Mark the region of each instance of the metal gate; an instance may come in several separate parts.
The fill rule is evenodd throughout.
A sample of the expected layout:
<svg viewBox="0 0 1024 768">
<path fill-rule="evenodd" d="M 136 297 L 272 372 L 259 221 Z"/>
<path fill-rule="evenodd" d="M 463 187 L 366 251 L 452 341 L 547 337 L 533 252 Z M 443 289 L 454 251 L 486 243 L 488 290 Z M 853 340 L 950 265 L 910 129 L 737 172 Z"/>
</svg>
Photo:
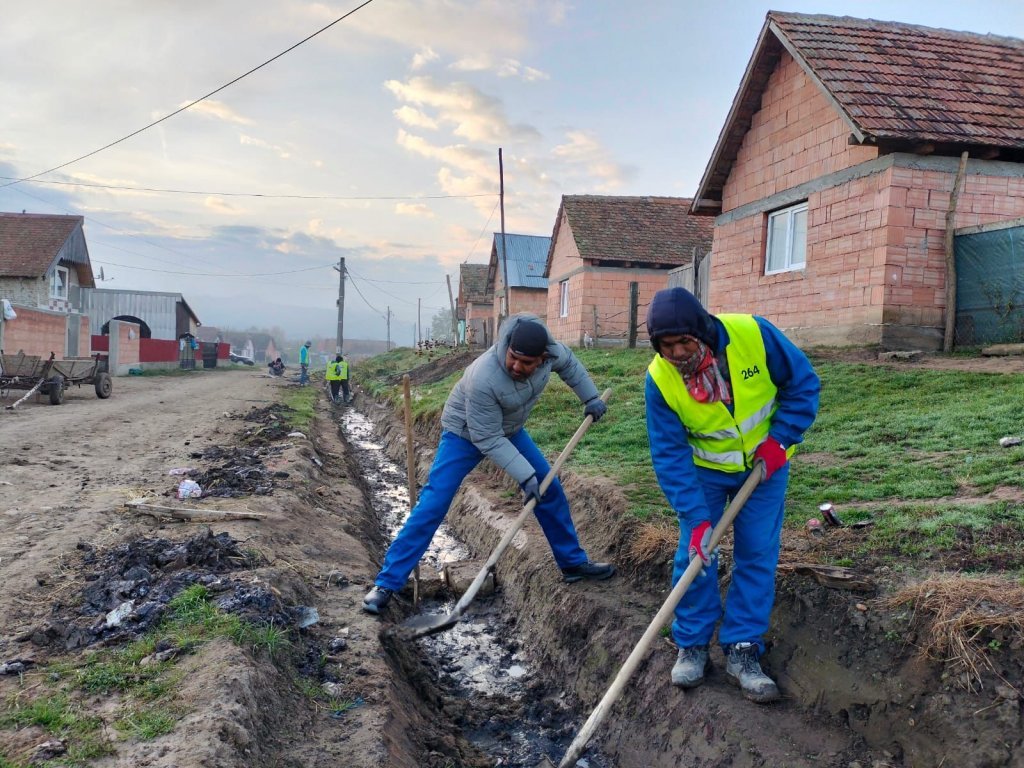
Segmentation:
<svg viewBox="0 0 1024 768">
<path fill-rule="evenodd" d="M 1018 219 L 1012 221 L 957 230 L 954 241 L 957 283 L 955 344 L 961 346 L 1024 342 L 1024 220 Z"/>
<path fill-rule="evenodd" d="M 179 367 L 182 369 L 195 369 L 195 356 L 197 345 L 195 338 L 192 334 L 183 334 L 179 339 Z"/>
</svg>

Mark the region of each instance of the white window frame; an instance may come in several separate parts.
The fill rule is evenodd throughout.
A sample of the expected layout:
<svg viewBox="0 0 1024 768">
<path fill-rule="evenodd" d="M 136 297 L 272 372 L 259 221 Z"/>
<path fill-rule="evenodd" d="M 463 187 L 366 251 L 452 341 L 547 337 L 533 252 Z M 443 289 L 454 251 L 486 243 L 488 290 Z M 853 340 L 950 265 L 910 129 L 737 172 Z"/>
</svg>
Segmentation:
<svg viewBox="0 0 1024 768">
<path fill-rule="evenodd" d="M 57 266 L 51 274 L 50 285 L 50 298 L 67 300 L 70 286 L 70 274 L 68 268 Z M 64 291 L 63 296 L 59 291 L 60 280 L 59 277 L 63 273 L 63 283 Z"/>
<path fill-rule="evenodd" d="M 803 213 L 806 221 L 808 217 L 808 203 L 805 201 L 796 205 L 773 212 L 768 216 L 767 239 L 765 254 L 765 275 L 769 275 L 804 269 L 806 265 L 806 258 L 807 246 L 806 239 L 807 227 L 805 222 L 803 248 L 803 260 L 795 263 L 794 220 L 798 214 Z M 779 243 L 775 241 L 773 224 L 781 217 L 785 217 L 786 221 L 785 232 L 785 242 Z M 781 248 L 782 254 L 782 265 L 775 268 L 770 267 L 773 252 Z"/>
<path fill-rule="evenodd" d="M 559 282 L 560 294 L 560 314 L 559 316 L 563 318 L 568 317 L 569 311 L 569 280 L 564 280 Z"/>
</svg>

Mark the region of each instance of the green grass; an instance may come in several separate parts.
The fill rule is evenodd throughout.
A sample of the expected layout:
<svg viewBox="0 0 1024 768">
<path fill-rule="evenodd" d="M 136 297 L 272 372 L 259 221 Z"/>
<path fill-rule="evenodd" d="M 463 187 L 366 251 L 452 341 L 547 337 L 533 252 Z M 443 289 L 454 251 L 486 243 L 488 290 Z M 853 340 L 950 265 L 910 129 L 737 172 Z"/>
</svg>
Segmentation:
<svg viewBox="0 0 1024 768">
<path fill-rule="evenodd" d="M 851 363 L 818 361 L 814 364 L 823 382 L 819 415 L 796 454 L 787 500 L 787 524 L 796 527 L 815 514 L 820 501 L 832 501 L 848 523 L 871 515 L 876 523 L 865 540 L 901 554 L 915 555 L 949 547 L 958 528 L 982 531 L 997 521 L 1024 532 L 1024 514 L 1021 503 L 957 498 L 983 496 L 998 487 L 1024 489 L 1024 447 L 1003 449 L 997 439 L 1024 431 L 1020 416 L 1024 395 L 1024 376 L 894 368 Z M 632 516 L 671 514 L 651 469 L 644 410 L 644 377 L 653 352 L 648 349 L 576 351 L 600 390 L 612 387 L 608 413 L 581 441 L 568 465 L 575 473 L 607 476 L 625 491 Z M 554 376 L 527 425 L 538 446 L 550 457 L 557 456 L 583 419 L 582 406 L 572 392 Z M 376 395 L 401 404 L 401 387 L 393 378 L 424 362 L 410 350 L 397 350 L 359 363 L 362 383 Z M 437 383 L 413 387 L 414 412 L 421 418 L 438 417 L 447 394 L 461 374 L 457 373 Z M 847 509 L 843 505 L 870 502 L 870 511 Z"/>
<path fill-rule="evenodd" d="M 170 601 L 168 615 L 153 633 L 122 648 L 89 653 L 77 658 L 48 665 L 43 685 L 49 690 L 25 702 L 15 699 L 7 711 L 0 711 L 0 730 L 35 725 L 68 741 L 68 754 L 51 764 L 77 766 L 112 752 L 113 748 L 103 735 L 101 718 L 83 713 L 74 694 L 119 696 L 123 702 L 114 725 L 125 738 L 148 740 L 172 731 L 181 715 L 177 708 L 169 704 L 184 674 L 176 668 L 174 660 L 141 664 L 142 660 L 154 653 L 158 640 L 166 640 L 185 653 L 217 637 L 225 637 L 255 652 L 265 652 L 272 657 L 290 646 L 287 630 L 272 623 L 265 625 L 250 624 L 219 609 L 211 600 L 207 587 L 193 584 Z M 7 758 L 0 758 L 0 768 L 13 765 Z"/>
<path fill-rule="evenodd" d="M 308 430 L 314 416 L 314 410 L 319 391 L 319 387 L 311 385 L 304 387 L 294 387 L 286 389 L 282 397 L 282 403 L 291 410 L 284 416 L 289 428 L 302 431 Z"/>
</svg>

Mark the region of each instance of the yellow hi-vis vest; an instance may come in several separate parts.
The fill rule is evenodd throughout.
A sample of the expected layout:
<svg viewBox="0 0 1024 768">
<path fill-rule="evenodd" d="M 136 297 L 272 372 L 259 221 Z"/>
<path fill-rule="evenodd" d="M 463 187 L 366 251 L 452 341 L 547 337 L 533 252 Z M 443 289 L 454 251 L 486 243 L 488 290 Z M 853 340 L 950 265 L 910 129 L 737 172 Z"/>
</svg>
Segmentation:
<svg viewBox="0 0 1024 768">
<path fill-rule="evenodd" d="M 724 324 L 729 336 L 727 351 L 734 410 L 732 414 L 723 402 L 700 403 L 691 396 L 678 369 L 658 353 L 647 369 L 669 407 L 677 414 L 688 432 L 688 440 L 693 451 L 695 464 L 724 472 L 741 472 L 753 467 L 753 452 L 767 437 L 772 416 L 777 408 L 776 398 L 777 390 L 769 375 L 765 349 L 759 326 L 751 315 L 724 314 L 715 316 Z M 788 447 L 787 456 L 791 456 L 795 449 Z"/>
<path fill-rule="evenodd" d="M 342 361 L 340 362 L 332 362 L 327 366 L 326 375 L 326 380 L 348 380 L 349 365 L 347 361 Z"/>
</svg>

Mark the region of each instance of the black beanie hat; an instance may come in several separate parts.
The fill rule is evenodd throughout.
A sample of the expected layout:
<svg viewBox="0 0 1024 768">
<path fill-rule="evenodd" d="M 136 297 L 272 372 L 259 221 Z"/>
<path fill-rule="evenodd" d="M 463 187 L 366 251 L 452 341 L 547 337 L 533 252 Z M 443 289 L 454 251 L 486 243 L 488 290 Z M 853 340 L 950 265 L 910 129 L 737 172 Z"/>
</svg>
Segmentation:
<svg viewBox="0 0 1024 768">
<path fill-rule="evenodd" d="M 656 350 L 660 336 L 681 334 L 693 336 L 714 348 L 717 340 L 717 331 L 711 316 L 692 293 L 681 287 L 658 290 L 648 307 L 646 323 L 649 337 Z"/>
<path fill-rule="evenodd" d="M 531 357 L 541 356 L 547 349 L 549 337 L 547 330 L 543 325 L 536 321 L 530 320 L 521 320 L 512 331 L 509 342 L 509 347 L 514 353 Z"/>
</svg>

